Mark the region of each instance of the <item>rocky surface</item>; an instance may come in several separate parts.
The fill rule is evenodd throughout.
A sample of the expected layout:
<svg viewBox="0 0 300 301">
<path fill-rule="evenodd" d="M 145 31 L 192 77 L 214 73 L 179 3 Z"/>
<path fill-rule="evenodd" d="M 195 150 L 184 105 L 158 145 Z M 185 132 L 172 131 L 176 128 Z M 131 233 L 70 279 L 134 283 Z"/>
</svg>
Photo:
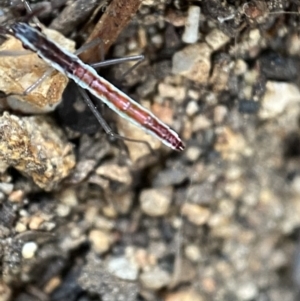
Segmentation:
<svg viewBox="0 0 300 301">
<path fill-rule="evenodd" d="M 76 89 L 64 92 L 64 101 L 73 101 L 76 111 L 72 111 L 72 105 L 58 108 L 55 116 L 23 116 L 19 112 L 1 113 L 0 140 L 0 301 L 67 300 L 73 301 L 112 300 L 163 300 L 167 301 L 250 300 L 294 301 L 299 299 L 300 277 L 300 248 L 299 237 L 300 215 L 300 188 L 299 79 L 300 25 L 299 4 L 295 1 L 184 1 L 146 0 L 109 51 L 108 56 L 119 57 L 144 53 L 147 59 L 120 82 L 116 79 L 133 65 L 129 62 L 101 70 L 102 74 L 180 133 L 186 144 L 186 151 L 179 153 L 173 152 L 137 129 L 104 108 L 103 115 L 114 131 L 131 138 L 140 139 L 147 143 L 135 143 L 107 137 L 77 97 Z M 86 25 L 65 17 L 67 32 L 80 43 L 93 28 L 95 22 L 92 18 Z M 196 33 L 186 26 L 192 6 L 200 7 L 200 24 Z M 64 28 L 59 7 L 41 17 L 42 21 Z M 186 45 L 181 38 L 186 31 L 197 41 Z M 92 16 L 98 16 L 110 10 L 107 2 Z M 12 10 L 5 8 L 5 15 Z M 72 20 L 72 34 L 69 24 Z M 23 148 L 17 142 L 23 141 Z"/>
</svg>

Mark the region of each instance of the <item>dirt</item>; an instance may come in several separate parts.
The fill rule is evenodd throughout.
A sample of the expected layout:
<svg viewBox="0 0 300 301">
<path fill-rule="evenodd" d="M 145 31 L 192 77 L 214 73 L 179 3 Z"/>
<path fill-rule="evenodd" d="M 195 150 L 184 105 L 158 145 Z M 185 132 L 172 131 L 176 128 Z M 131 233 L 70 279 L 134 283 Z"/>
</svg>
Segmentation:
<svg viewBox="0 0 300 301">
<path fill-rule="evenodd" d="M 300 109 L 299 69 L 300 37 L 300 2 L 296 0 L 252 1 L 191 1 L 147 0 L 137 9 L 135 0 L 128 1 L 126 9 L 122 9 L 123 2 L 114 0 L 112 7 L 108 1 L 69 1 L 63 5 L 58 1 L 53 1 L 52 9 L 37 16 L 47 26 L 61 30 L 80 47 L 90 37 L 114 32 L 109 38 L 109 47 L 102 48 L 106 59 L 144 54 L 145 60 L 122 79 L 122 74 L 135 63 L 129 62 L 102 68 L 98 72 L 177 131 L 187 147 L 181 152 L 174 151 L 96 102 L 98 108 L 113 131 L 128 138 L 137 139 L 143 142 L 131 142 L 106 135 L 90 111 L 85 106 L 75 85 L 66 87 L 62 102 L 54 112 L 36 117 L 39 122 L 34 137 L 44 137 L 33 143 L 26 135 L 26 151 L 19 148 L 17 158 L 12 156 L 20 138 L 13 135 L 14 127 L 1 128 L 0 142 L 2 154 L 0 165 L 0 301 L 73 300 L 83 301 L 138 300 L 192 301 L 219 300 L 298 300 L 300 284 L 300 248 L 299 237 L 300 215 L 300 145 L 299 123 Z M 192 44 L 181 42 L 190 6 L 199 6 L 201 11 L 197 42 Z M 36 118 L 9 107 L 9 102 L 1 97 L 1 114 L 21 124 Z M 26 15 L 21 5 L 9 6 L 8 1 L 0 1 L 4 14 L 1 18 L 11 20 Z M 56 141 L 59 132 L 59 149 L 54 159 L 49 136 Z M 95 49 L 89 57 L 94 63 L 102 51 Z M 64 157 L 75 159 L 76 163 L 64 168 Z M 46 177 L 44 165 L 51 166 L 51 177 Z M 31 4 L 34 12 L 46 1 Z M 101 23 L 103 16 L 107 23 Z"/>
</svg>

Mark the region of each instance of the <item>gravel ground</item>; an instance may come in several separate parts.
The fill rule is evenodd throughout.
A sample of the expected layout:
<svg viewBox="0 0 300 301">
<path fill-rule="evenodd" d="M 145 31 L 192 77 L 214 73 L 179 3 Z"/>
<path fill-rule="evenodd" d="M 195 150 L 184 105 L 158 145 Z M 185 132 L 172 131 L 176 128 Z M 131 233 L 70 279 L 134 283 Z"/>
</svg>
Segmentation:
<svg viewBox="0 0 300 301">
<path fill-rule="evenodd" d="M 172 151 L 103 106 L 97 106 L 113 130 L 126 137 L 148 143 L 135 143 L 107 136 L 82 101 L 76 87 L 53 74 L 40 86 L 43 102 L 37 94 L 25 96 L 25 103 L 2 97 L 0 103 L 0 301 L 96 301 L 133 301 L 140 300 L 189 301 L 230 300 L 287 301 L 300 300 L 300 274 L 300 95 L 298 70 L 300 65 L 300 0 L 243 1 L 217 1 L 143 0 L 141 7 L 139 1 L 63 1 L 55 0 L 50 11 L 43 12 L 39 18 L 46 26 L 59 31 L 79 45 L 101 36 L 106 59 L 144 54 L 146 59 L 123 79 L 121 75 L 135 63 L 129 62 L 100 69 L 101 74 L 176 130 L 185 142 L 186 148 L 183 152 Z M 0 57 L 0 88 L 7 94 L 27 84 L 41 72 L 40 61 L 34 56 L 26 68 L 27 56 L 9 58 Z M 24 14 L 22 5 L 7 6 L 11 1 L 0 1 L 3 8 L 2 23 Z M 89 49 L 81 56 L 86 61 L 96 61 L 102 52 Z M 5 41 L 0 47 L 4 50 L 20 49 L 13 46 Z M 47 3 L 35 1 L 32 6 L 35 11 Z M 47 101 L 50 91 L 55 91 L 57 100 Z M 35 116 L 31 111 L 47 112 L 56 107 L 54 112 Z M 63 91 L 63 102 L 56 106 Z"/>
</svg>

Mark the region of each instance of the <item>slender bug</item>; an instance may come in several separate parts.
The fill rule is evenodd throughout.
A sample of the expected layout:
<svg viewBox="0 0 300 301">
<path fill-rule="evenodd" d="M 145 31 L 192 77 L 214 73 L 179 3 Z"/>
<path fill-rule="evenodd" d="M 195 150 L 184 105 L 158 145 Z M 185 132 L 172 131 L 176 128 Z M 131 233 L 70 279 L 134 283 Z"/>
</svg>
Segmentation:
<svg viewBox="0 0 300 301">
<path fill-rule="evenodd" d="M 64 74 L 82 88 L 88 91 L 103 102 L 114 111 L 122 117 L 156 137 L 167 146 L 175 150 L 181 151 L 184 149 L 184 145 L 178 134 L 161 121 L 149 111 L 118 89 L 106 80 L 97 74 L 94 68 L 84 63 L 75 55 L 62 48 L 53 41 L 48 38 L 37 29 L 24 22 L 16 22 L 8 28 L 1 28 L 0 33 L 10 35 L 16 38 L 22 42 L 24 48 L 34 52 L 50 66 L 56 70 Z M 85 97 L 83 97 L 101 124 L 106 123 L 100 121 L 98 112 L 93 104 Z M 36 86 L 28 88 L 30 93 Z"/>
</svg>

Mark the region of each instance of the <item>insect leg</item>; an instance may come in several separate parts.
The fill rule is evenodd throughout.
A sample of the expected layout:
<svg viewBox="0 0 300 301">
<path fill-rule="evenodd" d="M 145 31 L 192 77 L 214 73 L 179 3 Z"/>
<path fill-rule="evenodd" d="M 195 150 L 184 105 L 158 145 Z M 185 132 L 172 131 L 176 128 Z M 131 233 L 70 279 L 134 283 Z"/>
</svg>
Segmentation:
<svg viewBox="0 0 300 301">
<path fill-rule="evenodd" d="M 104 61 L 104 56 L 103 41 L 99 38 L 97 38 L 83 45 L 73 53 L 76 55 L 78 55 L 84 52 L 89 49 L 97 46 L 100 45 L 100 55 L 101 61 Z"/>
<path fill-rule="evenodd" d="M 91 64 L 90 65 L 95 69 L 103 67 L 117 64 L 132 61 L 138 61 L 119 77 L 118 76 L 117 80 L 122 81 L 125 77 L 126 76 L 141 64 L 145 57 L 143 56 L 145 55 L 133 55 L 135 56 L 130 56 L 122 58 L 113 59 L 95 63 Z"/>
<path fill-rule="evenodd" d="M 36 16 L 36 12 L 33 11 L 30 5 L 27 0 L 21 0 L 22 4 L 23 3 L 26 10 L 29 14 L 26 19 L 28 18 L 32 19 L 35 24 L 40 28 L 42 27 L 41 23 L 40 22 Z"/>
<path fill-rule="evenodd" d="M 27 88 L 26 89 L 23 93 L 11 93 L 7 95 L 6 96 L 6 97 L 11 96 L 25 96 L 32 92 L 35 89 L 44 82 L 45 79 L 49 76 L 50 76 L 53 71 L 53 68 L 49 68 L 38 80 Z"/>
<path fill-rule="evenodd" d="M 0 51 L 0 57 L 15 57 L 20 56 L 33 54 L 32 53 L 31 51 L 23 50 L 18 51 L 16 50 L 17 51 L 7 50 L 2 50 L 4 51 Z"/>
<path fill-rule="evenodd" d="M 134 67 L 134 68 L 144 60 L 144 55 L 133 55 L 135 56 L 130 56 L 122 58 L 112 59 L 99 62 L 90 64 L 90 66 L 96 69 L 99 68 L 112 65 L 118 64 L 130 61 L 138 61 L 137 64 L 130 68 L 131 71 L 133 67 Z M 126 74 L 128 72 L 127 70 Z"/>
<path fill-rule="evenodd" d="M 85 102 L 92 112 L 104 130 L 106 134 L 114 138 L 132 142 L 145 144 L 149 149 L 152 154 L 154 154 L 153 150 L 150 145 L 147 141 L 140 140 L 128 138 L 115 133 L 112 130 L 95 106 L 88 95 L 84 89 L 79 88 L 79 90 Z"/>
<path fill-rule="evenodd" d="M 103 41 L 99 38 L 97 38 L 92 41 L 82 46 L 77 50 L 73 54 L 78 55 L 89 49 L 94 47 L 100 44 L 100 56 L 101 60 L 100 62 L 89 64 L 95 69 L 108 66 L 122 63 L 132 61 L 138 61 L 133 66 L 118 78 L 118 80 L 121 80 L 126 76 L 140 64 L 144 59 L 144 55 L 138 55 L 130 56 L 122 58 L 112 59 L 108 60 L 104 60 L 104 58 Z"/>
</svg>

